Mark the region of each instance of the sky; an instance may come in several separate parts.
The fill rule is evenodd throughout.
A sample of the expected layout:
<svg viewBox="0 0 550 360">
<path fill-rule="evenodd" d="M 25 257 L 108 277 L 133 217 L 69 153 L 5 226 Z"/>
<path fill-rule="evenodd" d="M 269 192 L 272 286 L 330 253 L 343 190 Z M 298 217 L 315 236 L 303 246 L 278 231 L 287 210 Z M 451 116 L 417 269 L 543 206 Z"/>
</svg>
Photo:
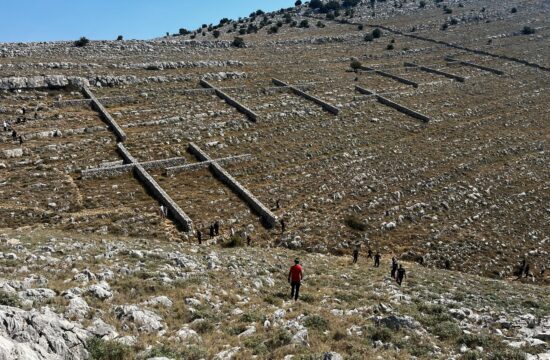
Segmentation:
<svg viewBox="0 0 550 360">
<path fill-rule="evenodd" d="M 253 11 L 258 10 L 271 11 L 289 7 L 294 5 L 295 0 L 0 0 L 0 42 L 20 42 L 66 40 L 75 40 L 83 36 L 93 40 L 114 40 L 119 35 L 123 35 L 125 39 L 149 39 L 162 36 L 167 32 L 177 33 L 180 28 L 195 29 L 203 24 L 216 24 L 224 17 L 234 19 L 247 16 Z"/>
</svg>

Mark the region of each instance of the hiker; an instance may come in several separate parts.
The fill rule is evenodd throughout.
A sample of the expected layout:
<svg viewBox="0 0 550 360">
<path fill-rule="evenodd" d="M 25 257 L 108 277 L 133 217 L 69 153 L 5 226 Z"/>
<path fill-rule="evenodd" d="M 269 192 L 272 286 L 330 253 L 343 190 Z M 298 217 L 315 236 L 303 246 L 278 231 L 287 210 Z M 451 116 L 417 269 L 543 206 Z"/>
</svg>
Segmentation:
<svg viewBox="0 0 550 360">
<path fill-rule="evenodd" d="M 419 259 L 419 263 L 422 267 L 424 264 L 424 257 L 422 256 L 421 255 Z"/>
<path fill-rule="evenodd" d="M 3 120 L 3 128 L 5 133 L 8 129 L 8 125 L 5 120 L 4 122 Z"/>
<path fill-rule="evenodd" d="M 450 270 L 451 268 L 451 263 L 449 259 L 446 259 L 445 262 L 445 269 Z"/>
<path fill-rule="evenodd" d="M 367 258 L 372 259 L 373 257 L 373 253 L 371 249 L 370 248 L 368 249 Z"/>
<path fill-rule="evenodd" d="M 164 218 L 162 219 L 166 218 L 165 209 L 164 205 L 161 204 L 159 208 L 159 210 L 161 218 Z"/>
<path fill-rule="evenodd" d="M 13 130 L 12 132 L 12 136 L 13 140 L 16 140 L 17 138 L 17 134 L 16 130 Z"/>
<path fill-rule="evenodd" d="M 378 267 L 380 266 L 380 262 L 381 256 L 379 252 L 378 251 L 374 257 L 374 267 Z"/>
<path fill-rule="evenodd" d="M 247 235 L 247 246 L 250 247 L 252 242 L 252 239 L 250 235 Z"/>
<path fill-rule="evenodd" d="M 217 237 L 219 234 L 219 223 L 217 220 L 214 224 L 214 232 Z"/>
<path fill-rule="evenodd" d="M 295 265 L 292 266 L 289 271 L 288 280 L 291 285 L 291 300 L 293 297 L 296 302 L 299 296 L 299 292 L 301 281 L 303 278 L 303 271 L 302 267 L 298 258 L 294 260 Z"/>
<path fill-rule="evenodd" d="M 392 264 L 391 275 L 392 279 L 396 279 L 396 274 L 398 270 L 398 263 L 395 257 L 392 257 Z"/>
<path fill-rule="evenodd" d="M 544 277 L 544 274 L 546 270 L 546 269 L 545 265 L 542 265 L 540 271 L 541 278 L 543 275 Z"/>
<path fill-rule="evenodd" d="M 353 264 L 357 263 L 359 254 L 359 245 L 356 245 L 353 251 Z"/>
<path fill-rule="evenodd" d="M 202 232 L 199 230 L 197 230 L 196 234 L 198 241 L 199 245 L 203 244 L 202 243 Z"/>
<path fill-rule="evenodd" d="M 526 279 L 529 276 L 530 266 L 531 265 L 527 264 L 525 266 L 524 273 Z"/>
<path fill-rule="evenodd" d="M 282 219 L 280 220 L 281 228 L 281 232 L 284 233 L 286 228 L 286 225 L 284 219 Z"/>
<path fill-rule="evenodd" d="M 215 231 L 214 226 L 212 223 L 209 228 L 209 234 L 212 239 L 215 235 Z"/>
<path fill-rule="evenodd" d="M 406 276 L 406 272 L 402 265 L 400 265 L 398 270 L 397 271 L 397 276 L 396 280 L 399 286 L 401 286 L 403 280 Z"/>
<path fill-rule="evenodd" d="M 276 209 L 280 209 L 280 201 L 278 198 L 276 201 Z"/>
<path fill-rule="evenodd" d="M 517 274 L 518 279 L 522 278 L 526 267 L 526 259 L 524 258 L 521 263 L 519 268 Z"/>
<path fill-rule="evenodd" d="M 22 145 L 23 143 L 23 138 L 20 134 L 19 139 L 19 144 Z"/>
</svg>

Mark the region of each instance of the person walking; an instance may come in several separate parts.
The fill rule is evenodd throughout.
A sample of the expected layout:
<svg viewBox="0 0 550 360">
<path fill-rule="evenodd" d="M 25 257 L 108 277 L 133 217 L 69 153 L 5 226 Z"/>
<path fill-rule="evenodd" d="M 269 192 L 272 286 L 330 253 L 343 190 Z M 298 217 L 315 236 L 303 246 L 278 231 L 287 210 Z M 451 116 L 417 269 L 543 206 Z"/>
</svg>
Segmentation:
<svg viewBox="0 0 550 360">
<path fill-rule="evenodd" d="M 281 228 L 281 232 L 284 233 L 286 229 L 286 224 L 283 218 L 282 220 L 281 218 L 280 222 Z"/>
<path fill-rule="evenodd" d="M 373 253 L 371 249 L 369 247 L 367 254 L 367 258 L 372 259 L 373 257 Z"/>
<path fill-rule="evenodd" d="M 392 279 L 396 279 L 396 274 L 398 270 L 398 263 L 395 257 L 392 257 L 392 264 L 391 275 Z"/>
<path fill-rule="evenodd" d="M 397 279 L 395 279 L 399 285 L 400 287 L 406 275 L 405 272 L 405 268 L 404 270 L 403 265 L 399 265 L 399 269 L 397 271 Z"/>
<path fill-rule="evenodd" d="M 359 245 L 356 245 L 353 251 L 353 264 L 356 264 L 358 260 L 359 252 L 359 247 L 360 249 Z"/>
<path fill-rule="evenodd" d="M 214 224 L 214 232 L 217 237 L 219 234 L 219 230 L 220 226 L 218 221 L 217 220 Z"/>
<path fill-rule="evenodd" d="M 215 231 L 214 226 L 212 223 L 209 228 L 209 232 L 210 238 L 213 238 L 215 235 Z"/>
<path fill-rule="evenodd" d="M 252 239 L 250 235 L 247 235 L 247 246 L 250 247 L 252 243 Z"/>
<path fill-rule="evenodd" d="M 22 145 L 23 143 L 23 138 L 20 134 L 19 139 L 19 144 Z"/>
<path fill-rule="evenodd" d="M 288 277 L 288 280 L 291 285 L 291 300 L 293 297 L 296 302 L 299 297 L 299 293 L 301 282 L 303 279 L 303 271 L 302 267 L 298 258 L 294 259 L 294 264 L 290 269 Z"/>
<path fill-rule="evenodd" d="M 381 256 L 379 252 L 378 251 L 374 257 L 374 267 L 379 267 L 380 265 Z"/>
<path fill-rule="evenodd" d="M 198 241 L 199 245 L 203 244 L 202 243 L 202 232 L 199 230 L 197 230 L 196 234 Z"/>
</svg>

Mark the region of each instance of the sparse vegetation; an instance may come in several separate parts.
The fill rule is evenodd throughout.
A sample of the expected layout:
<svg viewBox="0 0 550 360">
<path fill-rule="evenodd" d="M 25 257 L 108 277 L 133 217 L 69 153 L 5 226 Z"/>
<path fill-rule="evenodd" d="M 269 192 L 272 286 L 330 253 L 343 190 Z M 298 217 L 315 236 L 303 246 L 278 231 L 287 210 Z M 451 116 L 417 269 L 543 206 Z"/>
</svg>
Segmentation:
<svg viewBox="0 0 550 360">
<path fill-rule="evenodd" d="M 352 229 L 360 231 L 366 231 L 368 227 L 367 226 L 364 221 L 355 215 L 350 215 L 345 218 L 345 221 L 346 225 Z"/>
<path fill-rule="evenodd" d="M 372 33 L 373 38 L 380 38 L 382 35 L 382 31 L 378 28 L 377 28 L 373 30 Z"/>
<path fill-rule="evenodd" d="M 0 290 L 0 305 L 14 307 L 20 307 L 20 301 L 16 294 L 13 294 Z"/>
<path fill-rule="evenodd" d="M 134 360 L 136 357 L 136 355 L 132 348 L 115 341 L 107 341 L 97 337 L 93 337 L 89 339 L 86 345 L 87 351 L 89 352 L 91 360 Z"/>
<path fill-rule="evenodd" d="M 362 66 L 361 62 L 357 60 L 353 60 L 352 62 L 351 60 L 350 66 L 353 70 L 357 70 L 361 68 Z"/>
<path fill-rule="evenodd" d="M 304 19 L 304 20 L 301 21 L 299 27 L 302 28 L 309 28 L 309 21 Z"/>
</svg>

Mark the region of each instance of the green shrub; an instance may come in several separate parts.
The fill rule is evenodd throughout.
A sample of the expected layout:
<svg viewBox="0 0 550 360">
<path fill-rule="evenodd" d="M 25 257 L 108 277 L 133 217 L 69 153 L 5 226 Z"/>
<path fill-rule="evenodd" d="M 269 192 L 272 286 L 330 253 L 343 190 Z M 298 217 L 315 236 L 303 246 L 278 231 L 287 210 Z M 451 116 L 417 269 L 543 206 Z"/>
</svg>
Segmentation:
<svg viewBox="0 0 550 360">
<path fill-rule="evenodd" d="M 517 13 L 517 9 L 518 8 L 514 7 L 511 9 L 511 13 Z"/>
<path fill-rule="evenodd" d="M 241 235 L 232 235 L 234 236 L 230 237 L 228 241 L 223 244 L 224 247 L 229 248 L 241 247 L 245 245 L 244 240 Z"/>
<path fill-rule="evenodd" d="M 393 50 L 394 49 L 394 45 L 390 43 L 390 44 L 387 45 L 386 49 L 389 50 Z"/>
<path fill-rule="evenodd" d="M 118 41 L 123 41 L 123 39 L 124 39 L 122 35 L 118 35 L 117 40 Z"/>
<path fill-rule="evenodd" d="M 278 33 L 279 29 L 279 27 L 277 26 L 272 26 L 268 31 L 269 34 L 273 34 Z"/>
<path fill-rule="evenodd" d="M 88 45 L 90 41 L 85 37 L 81 37 L 80 39 L 74 42 L 74 45 L 77 47 L 84 47 Z"/>
<path fill-rule="evenodd" d="M 318 21 L 316 25 L 316 26 L 320 28 L 324 28 L 325 26 L 323 22 L 319 21 Z"/>
<path fill-rule="evenodd" d="M 455 322 L 449 321 L 445 321 L 440 323 L 436 324 L 432 331 L 432 332 L 442 340 L 446 340 L 459 337 L 462 333 L 462 331 Z"/>
<path fill-rule="evenodd" d="M 374 39 L 373 35 L 369 33 L 370 34 L 366 34 L 364 38 L 364 39 L 366 42 L 370 42 L 374 40 Z"/>
<path fill-rule="evenodd" d="M 243 38 L 239 37 L 235 37 L 231 45 L 234 47 L 240 48 L 244 48 L 246 46 Z"/>
<path fill-rule="evenodd" d="M 386 327 L 377 327 L 369 334 L 369 338 L 374 342 L 377 341 L 381 341 L 385 343 L 391 341 L 393 337 L 393 331 Z"/>
<path fill-rule="evenodd" d="M 524 26 L 522 30 L 522 34 L 526 35 L 530 35 L 535 33 L 535 29 L 528 26 Z"/>
<path fill-rule="evenodd" d="M 516 349 L 507 348 L 502 350 L 497 350 L 491 353 L 487 356 L 487 360 L 525 360 L 526 358 L 526 354 L 521 351 L 522 350 Z"/>
<path fill-rule="evenodd" d="M 378 28 L 377 28 L 373 30 L 372 33 L 373 38 L 380 38 L 382 35 L 382 31 Z"/>
<path fill-rule="evenodd" d="M 364 25 L 363 24 L 359 24 L 358 26 L 358 30 L 360 31 L 364 30 Z"/>
<path fill-rule="evenodd" d="M 119 343 L 115 341 L 107 341 L 100 339 L 102 338 L 94 337 L 87 341 L 86 348 L 90 355 L 90 359 L 95 360 L 132 360 L 136 358 L 134 351 L 128 346 Z"/>
<path fill-rule="evenodd" d="M 367 230 L 367 225 L 358 217 L 354 215 L 350 215 L 345 218 L 345 224 L 352 229 L 360 231 L 364 231 Z"/>
<path fill-rule="evenodd" d="M 426 2 L 425 0 L 421 0 L 419 4 L 420 9 L 421 8 L 424 8 L 426 6 Z"/>
<path fill-rule="evenodd" d="M 477 360 L 482 359 L 482 354 L 476 351 L 469 351 L 460 356 L 459 360 Z"/>
<path fill-rule="evenodd" d="M 361 62 L 360 62 L 357 60 L 353 60 L 352 62 L 351 60 L 350 66 L 353 70 L 357 70 L 361 68 L 362 66 Z"/>
<path fill-rule="evenodd" d="M 198 333 L 201 334 L 209 333 L 213 331 L 215 327 L 212 321 L 206 320 L 202 320 L 204 321 L 200 321 L 194 322 L 190 327 Z"/>
<path fill-rule="evenodd" d="M 274 336 L 268 340 L 267 340 L 265 344 L 268 349 L 272 351 L 280 347 L 290 344 L 290 343 L 292 339 L 292 335 L 286 330 L 281 329 L 276 332 Z"/>
<path fill-rule="evenodd" d="M 321 331 L 327 330 L 329 324 L 327 320 L 321 316 L 319 315 L 311 315 L 306 317 L 304 321 L 304 325 L 309 329 L 313 329 Z"/>
<path fill-rule="evenodd" d="M 219 38 L 220 34 L 221 34 L 219 30 L 214 30 L 213 33 L 214 38 Z"/>
<path fill-rule="evenodd" d="M 17 295 L 8 293 L 4 291 L 0 290 L 0 305 L 14 307 L 19 307 L 21 306 L 20 301 Z"/>
<path fill-rule="evenodd" d="M 299 25 L 300 28 L 309 28 L 309 24 L 308 20 L 305 20 L 305 19 L 301 21 Z"/>
</svg>

